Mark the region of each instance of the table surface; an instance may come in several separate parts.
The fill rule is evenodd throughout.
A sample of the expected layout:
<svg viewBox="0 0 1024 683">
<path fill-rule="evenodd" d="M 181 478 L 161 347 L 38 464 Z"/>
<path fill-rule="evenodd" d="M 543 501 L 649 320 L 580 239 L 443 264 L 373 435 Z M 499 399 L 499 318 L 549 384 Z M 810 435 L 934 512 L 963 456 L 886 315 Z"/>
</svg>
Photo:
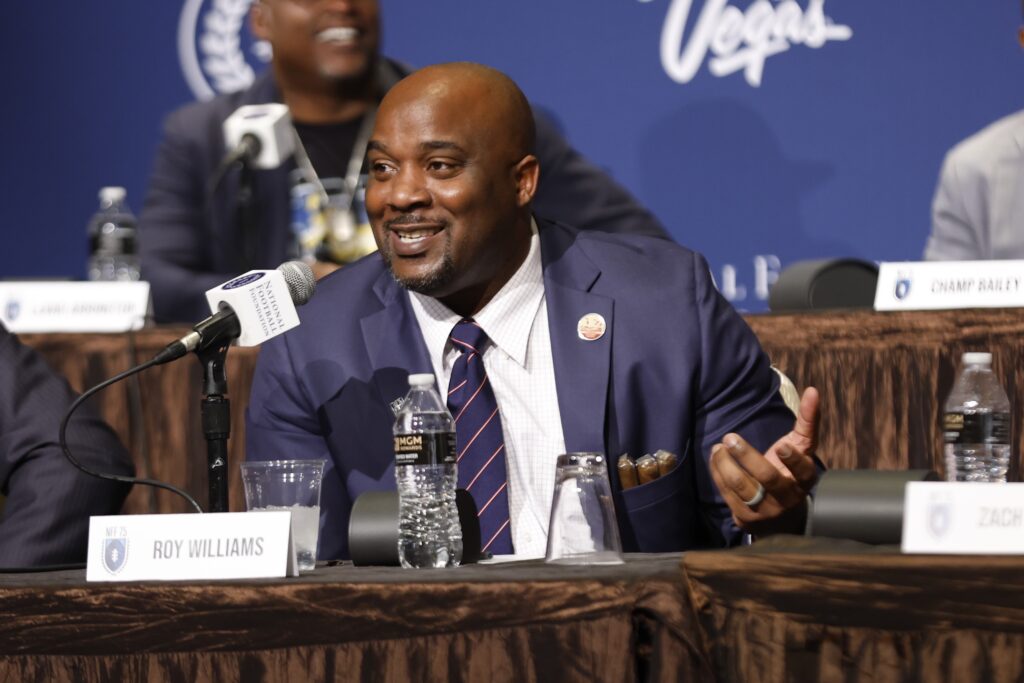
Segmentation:
<svg viewBox="0 0 1024 683">
<path fill-rule="evenodd" d="M 1024 676 L 1024 557 L 901 555 L 897 548 L 826 539 L 774 537 L 734 550 L 627 556 L 619 566 L 549 566 L 538 560 L 433 571 L 331 565 L 294 579 L 193 582 L 86 584 L 82 570 L 0 576 L 0 669 L 22 674 L 79 666 L 84 655 L 118 666 L 157 657 L 170 657 L 174 667 L 231 654 L 219 664 L 221 674 L 258 651 L 269 666 L 287 656 L 292 676 L 309 663 L 310 647 L 342 652 L 379 652 L 372 665 L 407 676 L 424 652 L 434 652 L 445 665 L 414 676 L 439 681 L 475 653 L 462 649 L 467 642 L 492 648 L 486 655 L 501 662 L 519 647 L 532 664 L 514 674 L 531 681 L 562 673 L 557 680 L 958 681 L 1017 681 Z M 457 680 L 475 680 L 470 668 L 458 669 Z M 359 680 L 374 680 L 372 666 Z"/>
<path fill-rule="evenodd" d="M 683 558 L 689 598 L 696 611 L 704 644 L 718 680 L 773 682 L 796 681 L 893 681 L 1002 683 L 1024 679 L 1024 557 L 902 555 L 896 547 L 872 547 L 849 541 L 781 537 L 730 552 L 690 552 Z"/>
<path fill-rule="evenodd" d="M 693 680 L 705 680 L 711 673 L 702 648 L 692 639 L 697 630 L 686 597 L 679 554 L 630 555 L 622 565 L 588 566 L 546 565 L 542 560 L 469 566 L 440 570 L 409 570 L 381 567 L 319 566 L 314 572 L 290 579 L 115 583 L 85 583 L 83 570 L 0 575 L 0 680 L 6 671 L 13 679 L 61 672 L 87 656 L 103 663 L 104 676 L 146 656 L 174 656 L 173 667 L 213 661 L 226 672 L 239 663 L 232 657 L 259 658 L 261 670 L 276 667 L 291 671 L 285 678 L 306 677 L 310 652 L 363 662 L 371 655 L 381 659 L 365 671 L 364 680 L 385 680 L 384 672 L 400 671 L 391 680 L 407 680 L 409 667 L 425 666 L 424 657 L 439 658 L 432 670 L 417 672 L 417 680 L 479 679 L 471 671 L 498 666 L 490 681 L 549 680 L 636 680 L 640 668 L 648 679 L 671 681 L 687 671 Z M 274 680 L 261 674 L 253 680 Z"/>
</svg>

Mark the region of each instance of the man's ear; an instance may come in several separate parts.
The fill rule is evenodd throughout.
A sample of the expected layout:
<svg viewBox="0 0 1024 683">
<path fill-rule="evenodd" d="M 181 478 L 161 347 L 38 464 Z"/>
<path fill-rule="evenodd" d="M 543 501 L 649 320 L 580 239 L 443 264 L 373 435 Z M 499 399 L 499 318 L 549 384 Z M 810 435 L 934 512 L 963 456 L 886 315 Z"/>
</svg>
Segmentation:
<svg viewBox="0 0 1024 683">
<path fill-rule="evenodd" d="M 261 0 L 255 0 L 251 6 L 249 17 L 250 29 L 253 35 L 259 39 L 264 40 L 269 40 L 269 24 L 271 20 L 269 15 L 270 11 Z"/>
<path fill-rule="evenodd" d="M 525 207 L 532 201 L 536 192 L 539 180 L 540 168 L 538 159 L 533 155 L 527 155 L 516 164 L 513 170 L 516 187 L 516 197 L 518 206 Z"/>
</svg>

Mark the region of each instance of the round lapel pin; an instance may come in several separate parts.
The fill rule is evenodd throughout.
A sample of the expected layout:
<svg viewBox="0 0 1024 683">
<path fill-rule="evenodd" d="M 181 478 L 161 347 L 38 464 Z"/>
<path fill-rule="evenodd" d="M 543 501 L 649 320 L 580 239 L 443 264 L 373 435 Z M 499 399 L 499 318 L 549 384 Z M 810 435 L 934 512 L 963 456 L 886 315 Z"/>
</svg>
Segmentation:
<svg viewBox="0 0 1024 683">
<path fill-rule="evenodd" d="M 577 332 L 580 339 L 587 341 L 594 341 L 600 339 L 605 333 L 607 328 L 605 320 L 600 314 L 594 313 L 588 313 L 580 318 L 577 325 Z"/>
</svg>

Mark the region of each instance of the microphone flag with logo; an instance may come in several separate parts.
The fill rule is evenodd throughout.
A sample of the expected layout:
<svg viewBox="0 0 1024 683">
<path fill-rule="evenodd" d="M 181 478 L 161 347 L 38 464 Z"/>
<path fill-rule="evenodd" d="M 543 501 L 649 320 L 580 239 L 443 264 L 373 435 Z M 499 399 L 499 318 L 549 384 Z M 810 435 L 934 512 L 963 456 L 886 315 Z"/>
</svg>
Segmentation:
<svg viewBox="0 0 1024 683">
<path fill-rule="evenodd" d="M 158 364 L 173 361 L 192 351 L 200 351 L 214 344 L 236 339 L 239 346 L 256 346 L 300 324 L 295 306 L 304 304 L 313 296 L 316 280 L 309 265 L 300 261 L 288 261 L 274 270 L 251 270 L 205 292 L 213 315 L 195 325 L 191 332 L 167 346 L 153 360 Z"/>
</svg>

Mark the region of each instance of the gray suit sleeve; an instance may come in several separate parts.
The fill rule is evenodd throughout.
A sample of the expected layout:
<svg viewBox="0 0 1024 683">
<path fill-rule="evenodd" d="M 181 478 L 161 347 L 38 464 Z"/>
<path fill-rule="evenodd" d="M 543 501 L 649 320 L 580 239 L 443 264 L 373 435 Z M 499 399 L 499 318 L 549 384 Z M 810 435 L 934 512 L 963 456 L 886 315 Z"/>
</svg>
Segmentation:
<svg viewBox="0 0 1024 683">
<path fill-rule="evenodd" d="M 67 383 L 53 372 L 41 357 L 0 326 L 0 490 L 6 497 L 0 522 L 0 567 L 24 567 L 85 561 L 89 515 L 117 514 L 128 492 L 129 486 L 90 477 L 73 468 L 61 452 L 58 441 L 59 424 L 74 395 Z M 86 404 L 75 413 L 68 431 L 70 448 L 80 461 L 98 471 L 126 475 L 132 474 L 133 470 L 129 457 L 112 430 Z"/>
<path fill-rule="evenodd" d="M 586 159 L 567 142 L 549 116 L 534 106 L 534 115 L 536 126 L 536 150 L 540 166 L 540 180 L 534 203 L 534 210 L 538 216 L 570 225 L 581 230 L 595 230 L 603 232 L 639 234 L 671 239 L 659 221 L 606 173 Z"/>
<path fill-rule="evenodd" d="M 985 246 L 984 223 L 976 208 L 973 212 L 969 207 L 971 203 L 968 193 L 972 191 L 972 185 L 981 182 L 980 178 L 972 180 L 970 175 L 958 161 L 955 150 L 946 155 L 932 205 L 932 231 L 928 239 L 924 254 L 925 260 L 973 260 L 987 258 L 988 250 Z"/>
</svg>

